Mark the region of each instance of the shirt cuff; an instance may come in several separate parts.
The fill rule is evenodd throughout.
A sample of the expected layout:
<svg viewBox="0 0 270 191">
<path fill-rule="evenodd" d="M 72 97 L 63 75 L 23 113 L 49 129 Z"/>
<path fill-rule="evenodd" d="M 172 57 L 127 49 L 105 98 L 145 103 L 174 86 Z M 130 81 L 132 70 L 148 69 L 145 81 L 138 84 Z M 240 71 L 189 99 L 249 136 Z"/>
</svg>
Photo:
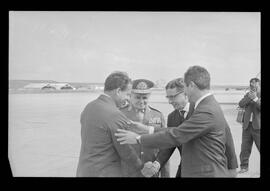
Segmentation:
<svg viewBox="0 0 270 191">
<path fill-rule="evenodd" d="M 149 134 L 153 134 L 154 132 L 154 127 L 152 126 L 148 126 L 149 128 Z"/>
<path fill-rule="evenodd" d="M 254 102 L 258 102 L 256 101 L 260 98 L 257 97 L 253 99 Z"/>
<path fill-rule="evenodd" d="M 154 166 L 155 164 L 155 166 L 159 171 L 160 167 L 160 163 L 158 161 L 154 161 L 153 164 Z"/>
</svg>

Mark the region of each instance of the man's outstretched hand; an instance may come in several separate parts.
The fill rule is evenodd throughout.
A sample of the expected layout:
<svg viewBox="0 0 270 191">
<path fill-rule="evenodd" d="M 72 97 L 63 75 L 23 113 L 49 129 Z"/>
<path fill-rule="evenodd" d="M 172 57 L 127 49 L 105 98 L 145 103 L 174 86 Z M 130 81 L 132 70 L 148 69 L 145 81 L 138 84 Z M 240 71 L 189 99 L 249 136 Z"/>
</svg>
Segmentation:
<svg viewBox="0 0 270 191">
<path fill-rule="evenodd" d="M 137 142 L 136 137 L 140 135 L 135 133 L 134 132 L 122 129 L 117 129 L 118 133 L 115 133 L 115 135 L 117 138 L 118 136 L 117 141 L 121 143 L 119 144 L 137 144 Z"/>
<path fill-rule="evenodd" d="M 146 125 L 142 124 L 142 123 L 130 120 L 129 122 L 129 126 L 132 130 L 133 131 L 137 133 L 138 134 L 148 134 L 149 132 L 149 127 Z"/>
</svg>

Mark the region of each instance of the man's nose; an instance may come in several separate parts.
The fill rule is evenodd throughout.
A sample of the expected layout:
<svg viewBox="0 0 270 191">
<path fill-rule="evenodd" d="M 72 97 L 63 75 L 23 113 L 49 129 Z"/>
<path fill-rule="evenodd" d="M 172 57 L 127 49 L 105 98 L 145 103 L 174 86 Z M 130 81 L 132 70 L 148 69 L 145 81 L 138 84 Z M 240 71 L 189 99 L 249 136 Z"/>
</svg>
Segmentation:
<svg viewBox="0 0 270 191">
<path fill-rule="evenodd" d="M 139 99 L 140 102 L 144 102 L 144 99 L 142 98 Z"/>
</svg>

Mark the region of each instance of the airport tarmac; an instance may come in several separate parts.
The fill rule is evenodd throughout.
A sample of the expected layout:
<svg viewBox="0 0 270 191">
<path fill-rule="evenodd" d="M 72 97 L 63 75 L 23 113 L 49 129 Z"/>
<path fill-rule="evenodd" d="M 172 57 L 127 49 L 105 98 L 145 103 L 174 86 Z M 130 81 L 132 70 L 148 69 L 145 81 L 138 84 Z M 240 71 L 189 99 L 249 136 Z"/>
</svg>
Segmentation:
<svg viewBox="0 0 270 191">
<path fill-rule="evenodd" d="M 79 94 L 9 94 L 9 135 L 8 139 L 9 145 L 9 159 L 13 176 L 20 177 L 75 177 L 80 148 L 80 125 L 79 121 L 81 112 L 86 104 L 98 96 L 97 94 L 91 95 L 87 93 Z M 224 112 L 226 119 L 230 126 L 234 141 L 237 155 L 239 163 L 239 157 L 241 145 L 241 136 L 242 130 L 241 125 L 235 121 L 237 112 L 236 105 L 226 104 L 221 106 Z M 237 176 L 239 177 L 260 177 L 260 155 L 254 143 L 250 159 L 249 172 Z M 174 177 L 180 160 L 178 150 L 176 150 L 170 160 L 171 177 Z M 166 103 L 152 102 L 151 106 L 160 110 L 165 116 L 172 111 L 172 107 Z"/>
</svg>

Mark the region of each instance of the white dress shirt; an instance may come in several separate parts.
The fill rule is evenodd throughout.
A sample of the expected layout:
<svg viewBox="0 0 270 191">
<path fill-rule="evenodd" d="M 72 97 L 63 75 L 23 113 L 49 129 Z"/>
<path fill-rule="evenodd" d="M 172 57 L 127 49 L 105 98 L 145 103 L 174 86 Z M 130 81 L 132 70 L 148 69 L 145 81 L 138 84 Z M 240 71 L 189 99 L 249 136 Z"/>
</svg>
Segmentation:
<svg viewBox="0 0 270 191">
<path fill-rule="evenodd" d="M 250 122 L 252 122 L 253 116 L 253 112 L 251 113 Z M 252 100 L 255 102 L 258 102 L 256 101 L 260 98 L 256 97 Z"/>
<path fill-rule="evenodd" d="M 184 116 L 185 119 L 189 111 L 190 104 L 188 101 L 182 111 L 185 111 Z M 180 110 L 179 111 L 180 113 Z"/>
</svg>

